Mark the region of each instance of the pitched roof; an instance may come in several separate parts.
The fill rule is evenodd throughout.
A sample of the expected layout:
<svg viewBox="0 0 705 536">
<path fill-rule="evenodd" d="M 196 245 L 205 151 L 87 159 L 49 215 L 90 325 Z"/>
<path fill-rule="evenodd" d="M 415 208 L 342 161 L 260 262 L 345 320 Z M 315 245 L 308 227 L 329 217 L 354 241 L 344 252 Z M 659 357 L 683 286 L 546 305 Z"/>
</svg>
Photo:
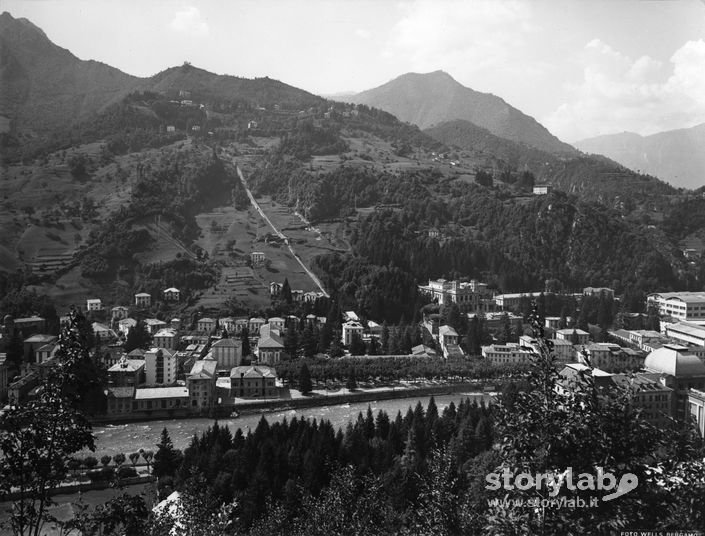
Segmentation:
<svg viewBox="0 0 705 536">
<path fill-rule="evenodd" d="M 232 368 L 230 376 L 232 378 L 238 378 L 242 377 L 247 378 L 276 378 L 276 374 L 272 368 L 264 366 L 240 366 Z"/>
<path fill-rule="evenodd" d="M 108 387 L 108 396 L 116 398 L 132 398 L 134 394 L 135 390 L 134 386 L 127 386 L 123 387 Z"/>
<path fill-rule="evenodd" d="M 187 387 L 181 386 L 174 387 L 165 387 L 143 388 L 136 389 L 135 394 L 135 400 L 137 400 L 171 398 L 184 398 L 189 396 L 189 391 Z"/>
<path fill-rule="evenodd" d="M 442 336 L 448 335 L 449 336 L 458 336 L 456 330 L 452 327 L 448 325 L 444 325 L 439 328 L 439 335 Z"/>
<path fill-rule="evenodd" d="M 241 341 L 230 338 L 221 339 L 212 345 L 212 348 L 220 348 L 237 347 L 242 345 Z"/>
<path fill-rule="evenodd" d="M 195 361 L 193 366 L 191 369 L 187 379 L 206 378 L 210 379 L 214 377 L 216 373 L 217 365 L 217 361 L 210 359 L 205 360 L 201 360 Z"/>
<path fill-rule="evenodd" d="M 260 339 L 258 343 L 258 349 L 281 349 L 285 347 L 279 336 L 273 332 L 277 330 L 270 330 L 269 334 Z"/>
</svg>

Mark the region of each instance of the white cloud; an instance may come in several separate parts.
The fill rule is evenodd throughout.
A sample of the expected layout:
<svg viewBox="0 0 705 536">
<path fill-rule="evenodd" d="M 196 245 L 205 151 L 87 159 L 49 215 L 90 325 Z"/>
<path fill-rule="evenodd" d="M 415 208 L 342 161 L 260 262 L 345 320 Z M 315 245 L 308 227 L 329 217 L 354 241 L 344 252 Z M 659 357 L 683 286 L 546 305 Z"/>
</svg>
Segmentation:
<svg viewBox="0 0 705 536">
<path fill-rule="evenodd" d="M 569 99 L 542 121 L 552 132 L 564 139 L 572 141 L 596 135 L 625 131 L 632 131 L 645 135 L 705 122 L 705 42 L 701 40 L 687 42 L 672 55 L 668 64 L 647 56 L 634 59 L 614 49 L 596 38 L 585 45 L 583 53 L 583 77 L 580 83 L 567 87 Z"/>
<path fill-rule="evenodd" d="M 369 40 L 372 36 L 371 32 L 369 30 L 362 28 L 357 28 L 355 31 L 355 35 L 360 38 L 365 40 Z"/>
<path fill-rule="evenodd" d="M 522 46 L 527 33 L 532 31 L 530 6 L 527 2 L 487 0 L 465 1 L 440 1 L 418 0 L 398 5 L 404 15 L 392 29 L 384 54 L 388 59 L 397 60 L 415 70 L 422 71 L 435 70 L 441 68 L 457 73 L 458 68 L 463 69 L 466 74 L 476 73 L 482 70 L 514 59 L 517 48 Z"/>
<path fill-rule="evenodd" d="M 170 23 L 170 27 L 177 32 L 186 33 L 199 36 L 203 36 L 209 34 L 209 29 L 208 24 L 202 19 L 200 11 L 196 6 L 188 6 L 179 10 L 175 13 L 174 17 Z"/>
</svg>

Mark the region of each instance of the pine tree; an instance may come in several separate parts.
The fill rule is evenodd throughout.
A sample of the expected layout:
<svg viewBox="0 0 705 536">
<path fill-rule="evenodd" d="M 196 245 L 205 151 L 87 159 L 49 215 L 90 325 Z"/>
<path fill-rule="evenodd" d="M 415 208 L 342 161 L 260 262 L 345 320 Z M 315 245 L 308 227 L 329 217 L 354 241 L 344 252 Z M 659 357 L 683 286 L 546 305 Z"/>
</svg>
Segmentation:
<svg viewBox="0 0 705 536">
<path fill-rule="evenodd" d="M 300 368 L 299 377 L 299 389 L 301 393 L 305 395 L 309 394 L 312 390 L 312 384 L 310 372 L 305 362 Z"/>
<path fill-rule="evenodd" d="M 294 301 L 293 300 L 291 288 L 287 278 L 286 277 L 282 286 L 281 296 L 285 303 L 290 304 Z"/>
<path fill-rule="evenodd" d="M 355 367 L 351 368 L 350 373 L 346 382 L 346 388 L 351 391 L 357 389 L 357 384 L 355 368 L 353 368 Z"/>
<path fill-rule="evenodd" d="M 244 358 L 250 356 L 252 352 L 251 350 L 249 338 L 249 330 L 244 326 L 240 335 L 241 342 L 242 348 L 242 357 Z"/>
<path fill-rule="evenodd" d="M 138 320 L 135 326 L 133 326 L 129 331 L 124 346 L 124 351 L 127 353 L 135 349 L 148 349 L 152 342 L 152 336 L 147 329 L 146 325 L 142 320 Z"/>
<path fill-rule="evenodd" d="M 154 460 L 152 468 L 152 474 L 158 478 L 166 476 L 173 476 L 178 469 L 181 459 L 181 453 L 174 448 L 171 438 L 166 427 L 161 431 L 160 441 L 157 445 L 157 451 L 154 455 Z"/>
</svg>

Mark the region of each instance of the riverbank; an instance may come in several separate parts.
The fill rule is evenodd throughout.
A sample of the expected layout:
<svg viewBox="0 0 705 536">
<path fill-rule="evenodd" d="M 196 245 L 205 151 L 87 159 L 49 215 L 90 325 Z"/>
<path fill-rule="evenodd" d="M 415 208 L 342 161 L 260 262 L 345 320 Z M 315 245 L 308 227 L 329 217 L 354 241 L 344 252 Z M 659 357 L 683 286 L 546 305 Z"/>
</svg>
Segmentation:
<svg viewBox="0 0 705 536">
<path fill-rule="evenodd" d="M 226 418 L 232 415 L 260 413 L 338 405 L 371 401 L 400 399 L 467 392 L 488 393 L 501 390 L 501 385 L 490 385 L 478 382 L 460 382 L 436 384 L 425 382 L 421 383 L 403 383 L 398 385 L 350 390 L 343 388 L 336 391 L 314 390 L 306 396 L 294 389 L 282 388 L 281 398 L 265 399 L 251 399 L 235 398 L 235 404 L 216 408 L 213 415 L 219 418 Z M 202 419 L 206 415 L 192 415 L 188 411 L 178 412 L 171 410 L 153 410 L 148 412 L 144 412 L 115 416 L 95 416 L 91 418 L 92 424 L 101 426 L 175 419 Z"/>
</svg>

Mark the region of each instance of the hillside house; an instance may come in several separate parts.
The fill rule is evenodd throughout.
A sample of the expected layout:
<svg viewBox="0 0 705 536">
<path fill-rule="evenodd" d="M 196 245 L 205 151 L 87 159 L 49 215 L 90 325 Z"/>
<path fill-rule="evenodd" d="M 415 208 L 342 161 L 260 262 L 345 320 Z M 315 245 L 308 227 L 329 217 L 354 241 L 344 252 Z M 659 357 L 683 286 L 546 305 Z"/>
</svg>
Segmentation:
<svg viewBox="0 0 705 536">
<path fill-rule="evenodd" d="M 180 339 L 178 333 L 174 329 L 168 328 L 163 328 L 156 332 L 153 337 L 153 342 L 156 347 L 160 348 L 164 348 L 171 351 L 175 351 L 179 345 Z"/>
<path fill-rule="evenodd" d="M 118 321 L 118 331 L 126 337 L 132 327 L 136 326 L 137 322 L 134 318 L 125 318 Z"/>
<path fill-rule="evenodd" d="M 284 284 L 272 281 L 269 286 L 270 296 L 272 297 L 276 297 L 280 295 Z"/>
<path fill-rule="evenodd" d="M 174 133 L 176 129 L 174 125 L 167 125 L 166 130 L 167 133 Z"/>
<path fill-rule="evenodd" d="M 180 291 L 176 288 L 172 287 L 166 289 L 162 291 L 164 301 L 174 302 L 178 302 L 180 299 Z"/>
<path fill-rule="evenodd" d="M 216 326 L 217 320 L 209 317 L 198 319 L 197 324 L 197 331 L 204 333 L 210 333 L 214 330 Z"/>
<path fill-rule="evenodd" d="M 455 329 L 448 325 L 444 325 L 439 327 L 438 333 L 439 341 L 442 351 L 447 358 L 448 348 L 449 345 L 457 346 L 459 343 L 459 338 L 458 334 Z"/>
<path fill-rule="evenodd" d="M 536 195 L 546 195 L 550 192 L 551 188 L 550 185 L 544 184 L 540 184 L 542 185 L 535 185 L 533 188 L 533 194 Z"/>
<path fill-rule="evenodd" d="M 117 338 L 117 336 L 114 330 L 102 323 L 94 322 L 92 326 L 93 331 L 97 339 L 102 342 L 113 340 Z"/>
<path fill-rule="evenodd" d="M 135 301 L 135 306 L 142 308 L 149 308 L 151 305 L 151 295 L 147 293 L 139 293 L 134 295 Z"/>
<path fill-rule="evenodd" d="M 111 319 L 114 321 L 118 321 L 129 317 L 129 309 L 124 306 L 116 306 L 111 309 Z"/>
<path fill-rule="evenodd" d="M 356 335 L 362 338 L 363 332 L 364 330 L 362 325 L 358 322 L 353 320 L 349 320 L 343 324 L 342 329 L 341 341 L 343 345 L 348 346 L 352 343 L 353 337 Z"/>
<path fill-rule="evenodd" d="M 167 327 L 167 323 L 161 320 L 154 318 L 149 318 L 144 320 L 144 324 L 151 335 L 155 335 L 159 331 Z"/>
<path fill-rule="evenodd" d="M 98 298 L 94 299 L 87 299 L 86 302 L 86 311 L 89 312 L 97 311 L 101 311 L 103 307 L 102 304 L 102 300 Z"/>
<path fill-rule="evenodd" d="M 249 319 L 248 324 L 248 330 L 250 334 L 258 334 L 262 325 L 266 323 L 266 319 L 259 317 L 254 317 Z"/>
<path fill-rule="evenodd" d="M 264 253 L 260 251 L 251 252 L 250 257 L 252 267 L 259 267 L 263 266 L 265 262 L 265 258 L 266 258 Z"/>
<path fill-rule="evenodd" d="M 58 339 L 57 336 L 46 334 L 36 334 L 26 338 L 23 342 L 24 357 L 27 362 L 32 363 L 41 363 L 38 359 L 37 351 L 44 346 L 49 344 L 56 343 Z"/>
<path fill-rule="evenodd" d="M 278 317 L 273 317 L 268 319 L 268 323 L 272 328 L 281 331 L 279 332 L 284 331 L 286 322 L 284 318 Z"/>
</svg>

